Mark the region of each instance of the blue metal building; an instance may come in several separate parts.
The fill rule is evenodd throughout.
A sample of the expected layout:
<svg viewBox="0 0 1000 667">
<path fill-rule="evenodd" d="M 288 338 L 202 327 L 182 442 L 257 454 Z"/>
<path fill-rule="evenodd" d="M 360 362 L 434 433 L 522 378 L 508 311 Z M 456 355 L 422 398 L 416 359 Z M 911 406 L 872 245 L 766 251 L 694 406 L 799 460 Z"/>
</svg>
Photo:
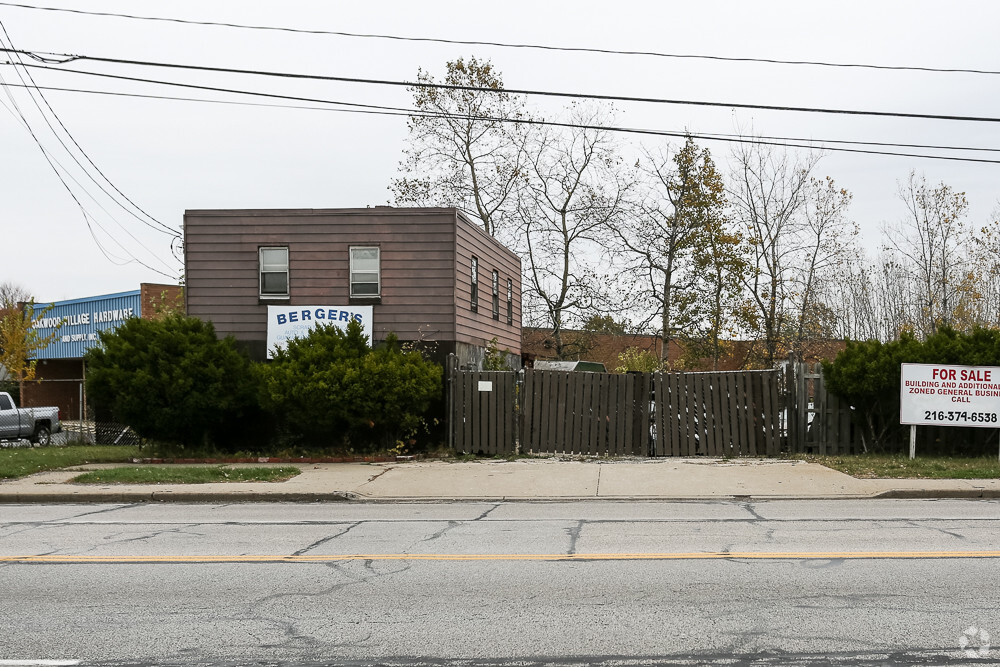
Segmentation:
<svg viewBox="0 0 1000 667">
<path fill-rule="evenodd" d="M 39 320 L 35 327 L 40 335 L 45 336 L 55 332 L 55 339 L 35 356 L 38 360 L 59 359 L 81 359 L 86 350 L 97 344 L 99 331 L 116 328 L 132 317 L 141 317 L 141 290 L 61 301 L 50 304 L 36 304 L 36 314 L 50 307 Z"/>
</svg>

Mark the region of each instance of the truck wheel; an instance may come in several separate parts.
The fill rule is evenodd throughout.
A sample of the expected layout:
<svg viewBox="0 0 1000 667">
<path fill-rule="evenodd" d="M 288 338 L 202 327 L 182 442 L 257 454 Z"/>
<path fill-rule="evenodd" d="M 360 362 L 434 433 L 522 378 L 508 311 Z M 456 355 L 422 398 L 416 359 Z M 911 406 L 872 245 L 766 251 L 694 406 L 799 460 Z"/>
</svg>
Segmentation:
<svg viewBox="0 0 1000 667">
<path fill-rule="evenodd" d="M 50 445 L 51 441 L 51 435 L 50 428 L 46 425 L 41 424 L 36 426 L 36 428 L 31 438 L 31 442 L 44 446 Z"/>
</svg>

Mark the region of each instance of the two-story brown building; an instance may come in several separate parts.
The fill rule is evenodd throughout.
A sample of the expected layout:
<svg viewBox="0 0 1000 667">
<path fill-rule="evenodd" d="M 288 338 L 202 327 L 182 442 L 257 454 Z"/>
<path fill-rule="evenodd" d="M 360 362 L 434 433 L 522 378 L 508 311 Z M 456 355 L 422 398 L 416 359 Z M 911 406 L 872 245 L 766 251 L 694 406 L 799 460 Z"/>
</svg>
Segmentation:
<svg viewBox="0 0 1000 667">
<path fill-rule="evenodd" d="M 372 317 L 367 333 L 376 344 L 393 331 L 401 341 L 418 342 L 439 361 L 454 351 L 462 364 L 475 365 L 481 361 L 484 347 L 493 337 L 517 359 L 521 349 L 521 291 L 519 258 L 455 208 L 372 208 L 359 209 L 189 210 L 184 215 L 186 300 L 187 314 L 213 322 L 219 336 L 232 335 L 245 346 L 255 360 L 265 359 L 274 340 L 274 317 L 337 320 Z"/>
</svg>

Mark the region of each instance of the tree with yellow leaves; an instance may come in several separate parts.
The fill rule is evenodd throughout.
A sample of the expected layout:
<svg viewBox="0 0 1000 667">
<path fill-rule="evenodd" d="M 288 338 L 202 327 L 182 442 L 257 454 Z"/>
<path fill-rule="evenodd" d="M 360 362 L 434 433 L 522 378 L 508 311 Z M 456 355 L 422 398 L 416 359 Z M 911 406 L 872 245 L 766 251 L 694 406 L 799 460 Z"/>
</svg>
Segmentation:
<svg viewBox="0 0 1000 667">
<path fill-rule="evenodd" d="M 0 365 L 5 368 L 11 380 L 18 383 L 35 380 L 36 362 L 33 357 L 53 340 L 56 334 L 55 330 L 44 336 L 32 325 L 47 312 L 48 308 L 37 311 L 32 297 L 20 286 L 10 282 L 0 283 Z"/>
</svg>

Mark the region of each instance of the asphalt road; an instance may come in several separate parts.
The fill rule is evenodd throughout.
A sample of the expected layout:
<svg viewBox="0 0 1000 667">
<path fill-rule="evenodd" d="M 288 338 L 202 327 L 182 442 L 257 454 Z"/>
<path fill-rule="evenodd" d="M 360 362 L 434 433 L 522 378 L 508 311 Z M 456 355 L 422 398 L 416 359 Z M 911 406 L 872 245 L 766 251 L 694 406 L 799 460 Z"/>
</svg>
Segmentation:
<svg viewBox="0 0 1000 667">
<path fill-rule="evenodd" d="M 496 503 L 157 505 L 0 505 L 0 665 L 43 659 L 83 664 L 616 665 L 935 665 L 1000 664 L 1000 501 L 877 501 L 646 503 Z"/>
</svg>

